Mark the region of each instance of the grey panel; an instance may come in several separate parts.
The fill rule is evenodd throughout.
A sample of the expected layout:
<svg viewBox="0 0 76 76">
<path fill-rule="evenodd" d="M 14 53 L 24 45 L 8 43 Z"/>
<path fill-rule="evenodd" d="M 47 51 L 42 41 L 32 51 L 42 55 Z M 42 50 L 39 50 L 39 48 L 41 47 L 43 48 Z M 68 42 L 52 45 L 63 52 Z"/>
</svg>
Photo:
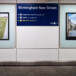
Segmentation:
<svg viewBox="0 0 76 76">
<path fill-rule="evenodd" d="M 60 0 L 60 3 L 76 3 L 76 0 Z"/>
<path fill-rule="evenodd" d="M 17 3 L 58 3 L 58 0 L 17 0 Z"/>
<path fill-rule="evenodd" d="M 0 3 L 16 3 L 16 0 L 0 0 Z"/>
</svg>

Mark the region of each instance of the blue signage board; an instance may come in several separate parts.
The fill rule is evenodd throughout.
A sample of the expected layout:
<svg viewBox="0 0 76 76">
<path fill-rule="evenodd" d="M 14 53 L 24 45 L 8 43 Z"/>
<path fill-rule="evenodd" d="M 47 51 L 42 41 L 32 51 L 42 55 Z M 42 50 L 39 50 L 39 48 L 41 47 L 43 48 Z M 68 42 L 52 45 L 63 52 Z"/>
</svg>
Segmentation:
<svg viewBox="0 0 76 76">
<path fill-rule="evenodd" d="M 31 3 L 27 3 L 25 4 L 17 4 L 17 26 L 58 26 L 58 4 L 43 4 Z"/>
</svg>

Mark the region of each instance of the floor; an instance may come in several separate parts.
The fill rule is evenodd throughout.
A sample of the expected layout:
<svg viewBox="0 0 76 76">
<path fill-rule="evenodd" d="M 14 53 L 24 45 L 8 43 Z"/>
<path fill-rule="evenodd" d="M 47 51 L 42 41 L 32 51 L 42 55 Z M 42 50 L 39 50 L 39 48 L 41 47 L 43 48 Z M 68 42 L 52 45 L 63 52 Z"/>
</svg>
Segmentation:
<svg viewBox="0 0 76 76">
<path fill-rule="evenodd" d="M 0 66 L 0 76 L 76 76 L 76 66 Z"/>
</svg>

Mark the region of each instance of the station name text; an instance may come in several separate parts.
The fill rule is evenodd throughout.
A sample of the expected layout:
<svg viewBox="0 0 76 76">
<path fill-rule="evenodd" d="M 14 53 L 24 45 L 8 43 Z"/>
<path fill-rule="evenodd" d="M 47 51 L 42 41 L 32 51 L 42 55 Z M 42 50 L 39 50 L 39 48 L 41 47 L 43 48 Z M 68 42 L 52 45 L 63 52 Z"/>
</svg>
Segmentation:
<svg viewBox="0 0 76 76">
<path fill-rule="evenodd" d="M 39 10 L 37 9 L 42 10 L 47 10 L 45 9 L 50 10 L 56 10 L 57 8 L 57 7 L 45 6 L 47 7 L 40 6 L 36 7 L 32 6 L 18 6 L 18 9 L 22 10 L 20 9 L 25 10 Z"/>
</svg>

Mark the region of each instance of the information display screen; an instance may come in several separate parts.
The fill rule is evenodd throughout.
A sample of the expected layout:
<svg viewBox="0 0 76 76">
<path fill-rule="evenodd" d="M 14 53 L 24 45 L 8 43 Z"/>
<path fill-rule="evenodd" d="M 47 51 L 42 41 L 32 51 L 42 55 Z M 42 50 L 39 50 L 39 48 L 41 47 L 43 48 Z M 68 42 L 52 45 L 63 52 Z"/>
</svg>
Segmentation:
<svg viewBox="0 0 76 76">
<path fill-rule="evenodd" d="M 0 12 L 0 40 L 9 40 L 9 13 L 7 12 Z"/>
<path fill-rule="evenodd" d="M 76 13 L 66 13 L 66 40 L 76 40 Z"/>
<path fill-rule="evenodd" d="M 29 4 L 27 3 L 25 4 L 17 4 L 17 25 L 20 26 L 58 26 L 58 4 L 44 4 L 30 3 Z"/>
</svg>

